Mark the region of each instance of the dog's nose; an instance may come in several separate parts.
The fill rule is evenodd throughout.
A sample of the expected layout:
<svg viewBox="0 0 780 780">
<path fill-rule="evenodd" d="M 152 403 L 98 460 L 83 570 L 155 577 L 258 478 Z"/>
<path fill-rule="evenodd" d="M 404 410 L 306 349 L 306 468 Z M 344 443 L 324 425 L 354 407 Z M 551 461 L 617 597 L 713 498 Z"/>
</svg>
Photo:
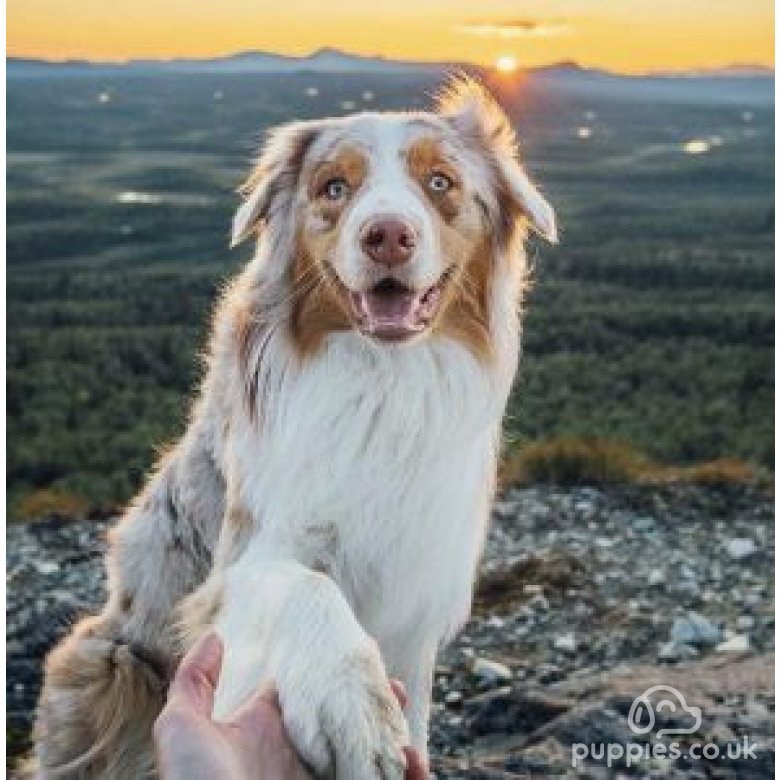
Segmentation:
<svg viewBox="0 0 780 780">
<path fill-rule="evenodd" d="M 370 222 L 363 228 L 360 239 L 362 248 L 371 259 L 378 263 L 390 268 L 405 263 L 411 258 L 417 243 L 416 233 L 413 226 L 403 219 L 396 217 L 383 217 Z"/>
</svg>

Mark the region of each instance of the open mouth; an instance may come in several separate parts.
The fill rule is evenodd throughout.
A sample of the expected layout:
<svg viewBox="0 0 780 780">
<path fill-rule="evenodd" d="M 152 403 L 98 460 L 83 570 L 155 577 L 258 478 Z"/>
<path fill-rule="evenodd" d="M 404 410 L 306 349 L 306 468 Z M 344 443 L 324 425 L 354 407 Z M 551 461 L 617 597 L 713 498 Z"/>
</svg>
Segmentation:
<svg viewBox="0 0 780 780">
<path fill-rule="evenodd" d="M 366 292 L 350 292 L 350 298 L 354 315 L 358 325 L 364 333 L 386 341 L 402 341 L 422 332 L 428 327 L 437 313 L 447 275 L 445 273 L 436 284 L 422 291 L 415 291 L 395 279 L 389 278 L 384 279 Z"/>
</svg>

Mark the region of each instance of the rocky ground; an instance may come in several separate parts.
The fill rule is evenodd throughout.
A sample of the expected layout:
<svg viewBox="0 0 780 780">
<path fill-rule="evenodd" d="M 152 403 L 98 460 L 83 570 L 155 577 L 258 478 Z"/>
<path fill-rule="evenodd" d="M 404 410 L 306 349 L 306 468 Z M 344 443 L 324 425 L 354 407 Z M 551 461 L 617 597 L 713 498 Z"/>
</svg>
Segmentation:
<svg viewBox="0 0 780 780">
<path fill-rule="evenodd" d="M 631 487 L 611 490 L 539 488 L 509 490 L 497 501 L 472 620 L 442 656 L 436 675 L 432 737 L 435 771 L 440 778 L 496 778 L 560 776 L 772 777 L 774 765 L 774 688 L 773 501 L 765 495 L 744 490 L 728 492 L 688 487 L 650 488 Z M 43 654 L 73 619 L 101 602 L 103 590 L 101 559 L 106 522 L 99 519 L 78 522 L 53 519 L 8 528 L 7 565 L 7 697 L 9 749 L 16 756 L 26 749 Z M 701 722 L 678 701 L 672 712 L 668 690 L 648 694 L 649 706 L 631 711 L 634 700 L 654 685 L 674 686 L 688 708 L 700 708 Z"/>
</svg>

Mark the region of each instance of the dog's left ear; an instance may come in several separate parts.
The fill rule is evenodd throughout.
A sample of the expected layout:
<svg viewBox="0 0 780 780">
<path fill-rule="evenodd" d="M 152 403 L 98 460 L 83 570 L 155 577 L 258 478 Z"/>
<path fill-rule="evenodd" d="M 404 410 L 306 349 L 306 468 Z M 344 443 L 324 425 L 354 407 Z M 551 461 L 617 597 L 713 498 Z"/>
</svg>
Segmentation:
<svg viewBox="0 0 780 780">
<path fill-rule="evenodd" d="M 291 203 L 306 152 L 316 136 L 317 128 L 314 122 L 295 122 L 275 128 L 269 132 L 262 150 L 248 178 L 238 189 L 245 199 L 236 213 L 232 222 L 231 248 L 259 231 L 277 209 L 284 213 Z"/>
<path fill-rule="evenodd" d="M 558 238 L 555 211 L 531 181 L 521 165 L 516 135 L 505 113 L 485 88 L 471 78 L 460 76 L 450 82 L 437 99 L 437 112 L 454 126 L 460 137 L 485 152 L 492 158 L 498 173 L 514 204 L 525 216 L 534 230 L 551 243 L 556 243 Z"/>
</svg>

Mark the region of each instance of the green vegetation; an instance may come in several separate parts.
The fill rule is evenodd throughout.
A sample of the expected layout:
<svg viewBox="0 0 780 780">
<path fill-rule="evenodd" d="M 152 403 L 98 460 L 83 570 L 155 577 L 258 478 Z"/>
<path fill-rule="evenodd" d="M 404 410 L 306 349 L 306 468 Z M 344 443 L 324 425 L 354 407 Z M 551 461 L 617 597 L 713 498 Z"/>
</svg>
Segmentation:
<svg viewBox="0 0 780 780">
<path fill-rule="evenodd" d="M 8 87 L 8 374 L 8 496 L 13 517 L 57 509 L 122 503 L 133 495 L 160 446 L 180 433 L 199 372 L 197 353 L 204 343 L 210 310 L 219 287 L 247 257 L 248 251 L 228 253 L 227 234 L 237 186 L 263 128 L 285 119 L 336 113 L 342 100 L 358 100 L 369 89 L 383 108 L 422 104 L 433 82 L 417 77 L 327 78 L 304 74 L 276 79 L 251 76 L 41 80 L 10 80 Z M 690 101 L 580 95 L 531 84 L 503 97 L 521 128 L 527 161 L 558 210 L 563 236 L 559 248 L 531 245 L 535 284 L 528 301 L 521 372 L 506 424 L 511 447 L 556 437 L 625 441 L 655 463 L 690 464 L 727 457 L 770 468 L 773 460 L 773 99 L 699 97 L 693 82 Z M 716 136 L 721 143 L 699 157 L 682 153 L 684 141 Z M 159 203 L 134 202 L 127 192 L 146 193 Z M 579 125 L 592 127 L 591 138 L 577 138 Z M 108 89 L 112 100 L 101 104 L 96 97 Z M 315 98 L 305 94 L 311 84 L 320 90 Z"/>
</svg>

